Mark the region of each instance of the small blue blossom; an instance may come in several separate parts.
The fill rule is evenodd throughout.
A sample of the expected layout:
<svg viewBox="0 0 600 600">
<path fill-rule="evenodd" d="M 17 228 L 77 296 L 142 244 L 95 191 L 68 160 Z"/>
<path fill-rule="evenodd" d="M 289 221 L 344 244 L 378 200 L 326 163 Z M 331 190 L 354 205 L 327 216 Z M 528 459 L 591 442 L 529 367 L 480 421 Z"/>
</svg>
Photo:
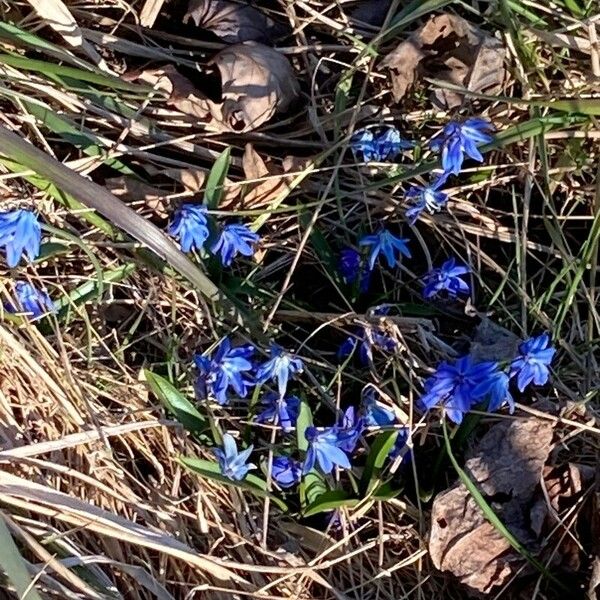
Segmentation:
<svg viewBox="0 0 600 600">
<path fill-rule="evenodd" d="M 536 385 L 543 385 L 547 383 L 550 375 L 549 367 L 556 351 L 550 344 L 550 336 L 546 333 L 539 336 L 530 338 L 519 345 L 519 356 L 512 361 L 510 368 L 510 378 L 517 376 L 517 387 L 522 392 L 532 382 Z"/>
<path fill-rule="evenodd" d="M 28 314 L 31 318 L 36 319 L 49 312 L 56 312 L 56 307 L 45 290 L 39 290 L 33 285 L 28 282 L 22 281 L 17 281 L 14 286 L 14 294 L 17 301 L 16 305 L 10 304 L 5 305 L 7 310 L 12 313 L 24 312 Z"/>
<path fill-rule="evenodd" d="M 431 148 L 436 152 L 442 150 L 442 166 L 445 172 L 457 175 L 461 170 L 465 154 L 469 157 L 479 162 L 483 162 L 483 157 L 477 147 L 490 142 L 494 139 L 489 133 L 494 131 L 494 127 L 489 121 L 479 118 L 471 118 L 461 123 L 452 121 L 445 126 L 440 136 L 433 139 L 430 143 Z"/>
<path fill-rule="evenodd" d="M 37 218 L 32 211 L 20 209 L 0 213 L 0 247 L 4 247 L 8 267 L 12 268 L 16 267 L 24 253 L 29 261 L 31 262 L 39 256 L 41 240 L 41 227 Z"/>
<path fill-rule="evenodd" d="M 361 327 L 356 329 L 354 335 L 348 336 L 340 346 L 337 353 L 338 359 L 342 360 L 348 357 L 355 349 L 358 345 L 358 354 L 361 365 L 368 365 L 373 359 L 373 348 L 388 352 L 393 352 L 397 346 L 397 342 L 392 338 L 379 329 L 365 328 Z"/>
<path fill-rule="evenodd" d="M 378 402 L 375 397 L 375 391 L 369 387 L 363 396 L 362 406 L 364 422 L 367 427 L 384 427 L 392 425 L 396 420 L 395 413 L 391 410 L 386 408 Z"/>
<path fill-rule="evenodd" d="M 284 432 L 289 432 L 295 427 L 299 412 L 300 400 L 295 396 L 281 397 L 277 394 L 273 393 L 267 393 L 262 402 L 267 406 L 256 418 L 259 423 L 273 423 L 277 417 L 277 422 Z"/>
<path fill-rule="evenodd" d="M 447 181 L 448 175 L 445 173 L 440 176 L 431 184 L 427 186 L 413 186 L 409 188 L 404 197 L 410 205 L 405 211 L 405 215 L 409 223 L 413 226 L 424 211 L 432 214 L 439 211 L 448 203 L 448 195 L 438 189 Z"/>
<path fill-rule="evenodd" d="M 493 412 L 497 410 L 506 402 L 509 407 L 509 412 L 513 414 L 515 406 L 514 399 L 509 390 L 509 386 L 510 378 L 506 372 L 498 369 L 492 373 L 483 381 L 474 388 L 473 395 L 476 397 L 484 397 L 489 395 L 489 400 L 487 408 L 488 412 Z"/>
<path fill-rule="evenodd" d="M 212 396 L 221 406 L 228 403 L 227 392 L 229 387 L 233 388 L 236 393 L 242 398 L 246 397 L 249 389 L 253 384 L 248 374 L 253 368 L 251 360 L 254 353 L 253 345 L 246 344 L 232 349 L 230 339 L 225 336 L 211 358 L 197 355 L 194 360 L 199 373 L 196 384 L 196 388 L 202 397 Z"/>
<path fill-rule="evenodd" d="M 406 461 L 411 457 L 411 452 L 407 448 L 407 444 L 409 437 L 409 427 L 404 427 L 399 429 L 394 445 L 389 454 L 389 458 L 394 461 L 398 456 L 402 455 L 402 461 Z"/>
<path fill-rule="evenodd" d="M 303 368 L 302 360 L 284 351 L 281 347 L 276 344 L 272 343 L 270 347 L 271 358 L 256 369 L 256 379 L 257 383 L 264 383 L 269 380 L 277 380 L 278 386 L 279 396 L 283 397 L 286 392 L 289 379 L 295 374 L 302 372 Z"/>
<path fill-rule="evenodd" d="M 406 243 L 410 240 L 398 238 L 385 229 L 381 229 L 378 233 L 365 236 L 359 241 L 359 246 L 370 246 L 369 263 L 369 269 L 372 271 L 380 253 L 382 253 L 391 269 L 397 265 L 400 255 L 410 258 L 411 255 Z"/>
<path fill-rule="evenodd" d="M 348 454 L 353 452 L 364 429 L 364 419 L 361 417 L 357 417 L 355 407 L 349 406 L 343 414 L 341 426 L 339 432 L 339 447 Z"/>
<path fill-rule="evenodd" d="M 412 148 L 414 144 L 402 139 L 399 131 L 394 127 L 388 127 L 379 133 L 375 133 L 370 129 L 361 129 L 355 132 L 352 137 L 350 143 L 352 149 L 355 154 L 362 154 L 363 159 L 367 162 L 382 162 L 393 159 L 403 150 Z"/>
<path fill-rule="evenodd" d="M 185 203 L 175 211 L 173 219 L 167 228 L 167 232 L 172 236 L 179 239 L 180 246 L 183 252 L 187 253 L 193 250 L 199 251 L 204 245 L 210 234 L 206 206 L 202 205 Z"/>
<path fill-rule="evenodd" d="M 252 445 L 241 452 L 238 452 L 235 440 L 230 434 L 226 433 L 223 436 L 223 449 L 219 448 L 214 448 L 214 453 L 218 460 L 220 470 L 222 475 L 232 480 L 237 481 L 243 480 L 246 476 L 249 470 L 257 468 L 252 464 L 246 464 L 253 449 Z"/>
<path fill-rule="evenodd" d="M 488 362 L 474 363 L 470 356 L 464 356 L 452 364 L 444 362 L 439 365 L 435 373 L 424 382 L 425 393 L 421 399 L 421 403 L 427 410 L 439 404 L 443 406 L 449 418 L 455 423 L 460 424 L 464 416 L 483 396 L 481 385 L 497 372 L 497 362 Z"/>
<path fill-rule="evenodd" d="M 310 472 L 317 463 L 324 474 L 330 474 L 335 465 L 344 469 L 350 469 L 351 465 L 345 452 L 340 448 L 340 444 L 344 443 L 347 434 L 341 432 L 337 427 L 321 428 L 318 429 L 312 426 L 305 429 L 305 437 L 308 443 L 308 448 L 303 468 L 303 474 Z"/>
<path fill-rule="evenodd" d="M 443 263 L 441 267 L 432 269 L 424 278 L 425 286 L 423 292 L 424 299 L 429 299 L 437 295 L 442 291 L 446 291 L 450 298 L 455 298 L 460 294 L 469 294 L 470 290 L 469 285 L 459 277 L 470 272 L 469 268 L 463 265 L 457 265 L 453 257 Z"/>
<path fill-rule="evenodd" d="M 300 462 L 286 456 L 275 456 L 273 460 L 271 473 L 274 480 L 280 487 L 286 489 L 294 486 L 299 483 L 302 473 L 302 466 Z"/>
<path fill-rule="evenodd" d="M 240 224 L 227 224 L 222 230 L 216 242 L 212 246 L 210 251 L 214 254 L 220 254 L 223 266 L 230 266 L 235 256 L 238 254 L 249 257 L 253 255 L 254 251 L 253 245 L 259 241 L 260 236 L 249 229 L 246 225 Z"/>
<path fill-rule="evenodd" d="M 359 289 L 360 293 L 364 293 L 368 291 L 372 271 L 365 266 L 361 264 L 361 255 L 353 248 L 347 247 L 341 250 L 338 265 L 338 269 L 344 281 L 347 285 L 352 285 L 359 280 Z"/>
</svg>

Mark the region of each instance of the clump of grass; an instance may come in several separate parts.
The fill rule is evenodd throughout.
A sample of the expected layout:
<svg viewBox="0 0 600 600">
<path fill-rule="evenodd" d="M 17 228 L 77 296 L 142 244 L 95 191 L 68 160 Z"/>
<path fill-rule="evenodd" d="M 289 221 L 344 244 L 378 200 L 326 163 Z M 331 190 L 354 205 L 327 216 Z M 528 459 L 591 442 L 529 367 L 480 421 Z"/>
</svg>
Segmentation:
<svg viewBox="0 0 600 600">
<path fill-rule="evenodd" d="M 562 409 L 556 423 L 563 459 L 594 465 L 598 429 L 584 423 L 595 415 L 598 388 L 596 283 L 599 197 L 595 121 L 599 103 L 585 74 L 598 58 L 596 46 L 581 47 L 589 35 L 591 9 L 580 2 L 556 2 L 556 9 L 508 1 L 483 12 L 451 2 L 409 3 L 394 19 L 399 3 L 394 1 L 384 29 L 346 31 L 344 6 L 318 2 L 272 3 L 273 13 L 294 23 L 295 33 L 282 50 L 293 62 L 307 101 L 255 134 L 217 136 L 167 103 L 159 92 L 117 77 L 152 60 L 194 65 L 208 61 L 216 45 L 182 35 L 171 4 L 152 30 L 135 26 L 143 1 L 130 8 L 111 0 L 95 7 L 67 1 L 84 37 L 105 62 L 72 50 L 26 6 L 6 11 L 0 28 L 3 124 L 54 159 L 41 160 L 18 144 L 1 148 L 3 207 L 23 203 L 39 207 L 49 224 L 41 258 L 25 272 L 58 299 L 59 312 L 38 325 L 6 315 L 0 327 L 0 497 L 3 522 L 17 545 L 32 584 L 28 598 L 60 596 L 66 598 L 192 598 L 196 597 L 335 598 L 461 597 L 464 591 L 431 568 L 426 549 L 429 498 L 457 477 L 440 458 L 444 440 L 437 420 L 415 413 L 414 402 L 428 369 L 466 342 L 477 321 L 450 306 L 422 304 L 420 277 L 449 254 L 472 266 L 476 306 L 520 337 L 548 329 L 560 350 L 547 396 Z M 361 497 L 333 498 L 339 521 L 322 512 L 300 519 L 296 509 L 283 516 L 275 500 L 265 507 L 265 498 L 184 468 L 181 455 L 213 462 L 211 448 L 225 429 L 251 436 L 246 409 L 199 412 L 203 426 L 198 426 L 190 373 L 193 353 L 211 348 L 225 334 L 263 342 L 272 337 L 299 351 L 308 369 L 300 384 L 315 413 L 356 403 L 366 378 L 385 394 L 408 428 L 412 454 L 404 472 L 391 473 L 380 465 L 367 467 L 395 481 L 394 494 L 378 498 L 368 486 Z M 467 169 L 452 187 L 447 212 L 423 219 L 411 230 L 414 259 L 397 272 L 377 271 L 371 292 L 358 300 L 338 278 L 337 252 L 384 221 L 397 228 L 407 187 L 437 166 L 428 160 L 415 169 L 408 163 L 372 174 L 347 152 L 349 132 L 371 121 L 395 122 L 422 143 L 450 116 L 432 111 L 423 88 L 416 88 L 401 106 L 394 105 L 376 61 L 418 22 L 441 8 L 456 11 L 501 34 L 510 51 L 511 75 L 500 98 L 472 98 L 502 129 L 483 168 Z M 200 267 L 155 236 L 177 204 L 209 192 L 215 203 L 235 186 L 251 186 L 240 167 L 247 142 L 275 164 L 288 154 L 312 160 L 278 196 L 248 209 L 238 197 L 214 215 L 241 218 L 260 229 L 263 240 L 259 257 L 225 272 L 209 260 Z M 366 370 L 334 358 L 338 344 L 358 326 L 377 321 L 396 340 L 398 352 L 377 356 Z M 227 178 L 200 188 L 182 184 L 182 175 L 201 172 L 206 177 L 227 148 Z M 371 306 L 393 303 L 398 312 L 381 321 L 372 317 Z M 119 189 L 124 206 L 110 210 L 104 188 Z M 9 572 L 7 585 L 24 594 L 25 575 Z M 2 272 L 2 297 L 11 295 L 11 273 Z M 525 413 L 537 411 L 524 401 L 518 408 Z"/>
</svg>

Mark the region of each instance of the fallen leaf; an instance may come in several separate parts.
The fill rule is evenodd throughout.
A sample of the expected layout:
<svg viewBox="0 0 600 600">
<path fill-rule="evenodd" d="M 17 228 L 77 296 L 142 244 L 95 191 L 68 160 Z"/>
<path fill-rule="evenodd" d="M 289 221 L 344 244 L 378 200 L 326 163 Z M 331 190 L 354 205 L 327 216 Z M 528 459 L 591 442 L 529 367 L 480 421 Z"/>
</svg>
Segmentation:
<svg viewBox="0 0 600 600">
<path fill-rule="evenodd" d="M 277 112 L 285 111 L 298 94 L 299 86 L 290 63 L 287 58 L 272 48 L 253 42 L 229 46 L 218 53 L 211 62 L 217 66 L 221 74 L 223 104 L 210 103 L 212 114 L 226 129 L 236 132 L 245 132 L 255 129 L 267 121 Z"/>
<path fill-rule="evenodd" d="M 283 33 L 283 28 L 262 12 L 250 6 L 223 0 L 190 0 L 186 14 L 183 18 L 183 23 L 187 24 L 190 20 L 194 22 L 196 26 L 209 30 L 227 43 L 239 43 L 247 41 L 255 41 L 269 44 Z"/>
<path fill-rule="evenodd" d="M 473 455 L 465 464 L 465 471 L 506 526 L 521 543 L 535 550 L 536 536 L 529 528 L 529 513 L 534 493 L 541 477 L 543 467 L 549 453 L 553 429 L 552 423 L 548 420 L 531 418 L 498 423 L 478 443 Z M 523 559 L 489 522 L 463 483 L 459 482 L 450 489 L 437 495 L 432 506 L 432 523 L 429 545 L 430 556 L 437 569 L 451 572 L 463 583 L 476 590 L 486 593 L 505 582 L 523 563 Z"/>
<path fill-rule="evenodd" d="M 289 156 L 285 157 L 281 166 L 275 164 L 271 161 L 265 162 L 255 150 L 251 144 L 247 144 L 242 160 L 242 165 L 246 179 L 251 181 L 265 178 L 264 181 L 257 181 L 246 184 L 246 192 L 243 198 L 243 208 L 253 208 L 269 205 L 271 201 L 291 189 L 290 184 L 295 175 L 286 175 L 286 173 L 302 171 L 310 163 L 309 159 L 300 158 Z"/>
<path fill-rule="evenodd" d="M 107 179 L 104 183 L 106 188 L 117 197 L 126 202 L 143 202 L 146 208 L 150 208 L 159 218 L 166 218 L 169 214 L 169 204 L 168 193 L 143 182 L 133 177 L 125 176 Z"/>
<path fill-rule="evenodd" d="M 586 596 L 586 600 L 597 600 L 600 596 L 599 592 L 600 590 L 600 557 L 595 557 L 593 561 L 592 569 L 592 573 L 590 579 Z"/>
<path fill-rule="evenodd" d="M 383 61 L 382 66 L 391 70 L 394 99 L 398 102 L 406 93 L 418 76 L 423 75 L 464 87 L 473 92 L 493 95 L 500 91 L 505 78 L 506 71 L 504 66 L 505 50 L 501 42 L 461 17 L 449 14 L 441 14 L 431 18 L 405 41 L 401 43 Z M 455 107 L 463 103 L 463 96 L 459 93 L 449 90 L 439 89 L 433 93 L 433 100 L 445 109 Z"/>
<path fill-rule="evenodd" d="M 151 28 L 154 24 L 156 19 L 159 15 L 165 1 L 166 0 L 146 0 L 143 6 L 139 17 L 140 25 Z"/>
<path fill-rule="evenodd" d="M 474 337 L 470 347 L 469 353 L 476 362 L 491 361 L 501 362 L 508 361 L 512 361 L 518 353 L 518 347 L 521 341 L 517 335 L 502 326 L 497 324 L 484 315 L 481 315 L 481 320 L 476 329 Z"/>
</svg>

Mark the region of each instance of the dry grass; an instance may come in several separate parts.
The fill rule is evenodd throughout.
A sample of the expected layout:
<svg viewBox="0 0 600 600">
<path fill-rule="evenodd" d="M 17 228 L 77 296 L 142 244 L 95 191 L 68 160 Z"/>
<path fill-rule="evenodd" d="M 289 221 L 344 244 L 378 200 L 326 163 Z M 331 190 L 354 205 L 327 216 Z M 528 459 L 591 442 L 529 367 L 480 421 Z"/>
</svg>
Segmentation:
<svg viewBox="0 0 600 600">
<path fill-rule="evenodd" d="M 440 443 L 438 421 L 414 414 L 413 403 L 428 368 L 452 352 L 451 344 L 465 339 L 473 324 L 466 315 L 421 308 L 419 276 L 446 255 L 454 254 L 473 265 L 478 309 L 521 336 L 548 328 L 560 349 L 550 399 L 557 431 L 556 453 L 563 460 L 594 466 L 598 459 L 598 349 L 600 325 L 596 283 L 600 196 L 596 116 L 585 118 L 539 106 L 482 100 L 480 106 L 503 129 L 550 115 L 557 121 L 548 129 L 490 152 L 485 167 L 451 190 L 449 212 L 425 219 L 411 234 L 418 259 L 377 281 L 377 302 L 401 303 L 404 314 L 385 322 L 401 350 L 372 366 L 370 376 L 388 395 L 412 430 L 412 443 L 426 458 L 412 463 L 404 494 L 384 503 L 367 500 L 341 513 L 340 525 L 298 520 L 271 510 L 264 544 L 263 501 L 187 472 L 177 460 L 181 454 L 210 458 L 210 451 L 163 412 L 140 379 L 143 367 L 163 371 L 189 393 L 189 362 L 195 350 L 204 349 L 230 331 L 244 340 L 248 335 L 191 286 L 148 260 L 131 240 L 112 235 L 107 221 L 90 221 L 90 210 L 65 206 L 63 197 L 27 170 L 5 162 L 0 176 L 1 208 L 35 204 L 54 228 L 48 256 L 25 271 L 71 309 L 42 328 L 5 314 L 0 329 L 0 510 L 44 598 L 145 600 L 259 598 L 396 600 L 464 597 L 464 590 L 433 569 L 427 557 L 428 504 L 421 501 L 414 482 L 427 478 Z M 234 149 L 225 209 L 263 222 L 260 262 L 228 279 L 209 266 L 209 276 L 231 291 L 246 282 L 254 293 L 237 293 L 270 332 L 286 338 L 308 364 L 304 390 L 310 401 L 335 403 L 359 393 L 365 374 L 335 365 L 334 351 L 349 323 L 369 321 L 368 306 L 353 306 L 339 288 L 315 242 L 315 231 L 332 244 L 383 220 L 400 223 L 405 171 L 373 175 L 344 152 L 347 132 L 362 122 L 397 121 L 422 140 L 432 134 L 448 115 L 432 111 L 424 93 L 416 93 L 400 106 L 392 105 L 376 60 L 363 54 L 346 34 L 346 4 L 310 1 L 269 3 L 294 26 L 293 43 L 281 50 L 291 58 L 303 87 L 303 102 L 282 119 L 244 136 L 216 135 L 167 104 L 159 93 L 141 95 L 105 87 L 99 95 L 50 70 L 34 71 L 31 64 L 0 64 L 1 122 L 76 171 L 113 190 L 136 211 L 162 228 L 174 203 L 197 195 L 216 156 L 228 145 Z M 39 20 L 27 2 L 0 3 L 5 19 L 57 46 L 39 53 L 2 35 L 2 50 L 53 64 L 77 65 L 82 59 L 114 74 L 174 57 L 182 64 L 206 60 L 221 43 L 190 38 L 164 19 L 151 30 L 137 25 L 141 11 L 151 21 L 151 2 L 66 2 L 87 42 L 75 50 Z M 522 7 L 546 23 L 512 13 L 522 30 L 501 31 L 510 52 L 511 75 L 504 96 L 546 101 L 565 96 L 589 97 L 596 87 L 589 73 L 598 76 L 597 17 L 582 19 L 566 10 L 529 2 Z M 262 157 L 277 165 L 287 153 L 312 163 L 296 170 L 279 197 L 245 207 L 234 193 L 246 179 L 240 168 L 245 142 L 253 142 Z M 340 72 L 356 68 L 356 100 L 336 114 L 334 104 Z M 474 2 L 471 17 L 496 30 L 501 20 L 484 2 Z M 217 422 L 224 430 L 244 427 L 242 410 L 217 414 Z M 10 295 L 10 272 L 1 272 L 2 295 Z M 92 295 L 82 303 L 73 292 L 88 284 Z M 110 159 L 122 161 L 125 174 L 107 168 Z M 537 412 L 524 397 L 519 415 Z M 166 2 L 163 9 L 174 16 L 181 3 Z M 384 52 L 396 45 L 394 39 L 381 41 Z M 144 174 L 143 186 L 127 169 Z M 547 597 L 527 587 L 527 597 Z M 113 274 L 127 264 L 126 276 Z M 284 179 L 274 174 L 257 180 Z"/>
</svg>

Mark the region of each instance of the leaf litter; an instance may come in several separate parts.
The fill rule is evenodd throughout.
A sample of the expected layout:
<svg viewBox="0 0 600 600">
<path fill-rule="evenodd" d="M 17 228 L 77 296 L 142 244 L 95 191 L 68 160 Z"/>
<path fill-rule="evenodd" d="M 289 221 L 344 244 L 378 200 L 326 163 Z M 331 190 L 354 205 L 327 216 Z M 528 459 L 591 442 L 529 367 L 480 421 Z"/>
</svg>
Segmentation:
<svg viewBox="0 0 600 600">
<path fill-rule="evenodd" d="M 476 485 L 490 506 L 513 535 L 534 555 L 543 549 L 543 541 L 556 527 L 563 504 L 571 502 L 581 491 L 581 476 L 577 465 L 568 465 L 562 468 L 545 466 L 550 453 L 553 433 L 553 422 L 546 419 L 527 418 L 501 422 L 495 425 L 484 435 L 465 464 L 465 472 Z M 490 593 L 494 588 L 503 584 L 518 573 L 527 573 L 525 560 L 486 518 L 482 510 L 462 482 L 458 482 L 450 488 L 438 494 L 433 501 L 429 551 L 436 569 L 452 573 L 462 583 L 479 592 Z M 579 550 L 576 544 L 563 544 L 552 562 L 576 571 L 579 564 Z M 547 494 L 539 488 L 542 481 Z"/>
<path fill-rule="evenodd" d="M 501 90 L 506 77 L 506 71 L 504 63 L 506 52 L 501 42 L 465 19 L 455 15 L 445 13 L 430 18 L 427 22 L 402 42 L 386 57 L 381 66 L 392 71 L 392 91 L 395 102 L 399 102 L 406 94 L 409 88 L 421 77 L 428 77 L 463 87 L 472 92 L 493 95 Z M 464 98 L 462 94 L 448 89 L 436 89 L 432 95 L 432 101 L 443 109 L 454 108 L 461 105 Z"/>
</svg>

